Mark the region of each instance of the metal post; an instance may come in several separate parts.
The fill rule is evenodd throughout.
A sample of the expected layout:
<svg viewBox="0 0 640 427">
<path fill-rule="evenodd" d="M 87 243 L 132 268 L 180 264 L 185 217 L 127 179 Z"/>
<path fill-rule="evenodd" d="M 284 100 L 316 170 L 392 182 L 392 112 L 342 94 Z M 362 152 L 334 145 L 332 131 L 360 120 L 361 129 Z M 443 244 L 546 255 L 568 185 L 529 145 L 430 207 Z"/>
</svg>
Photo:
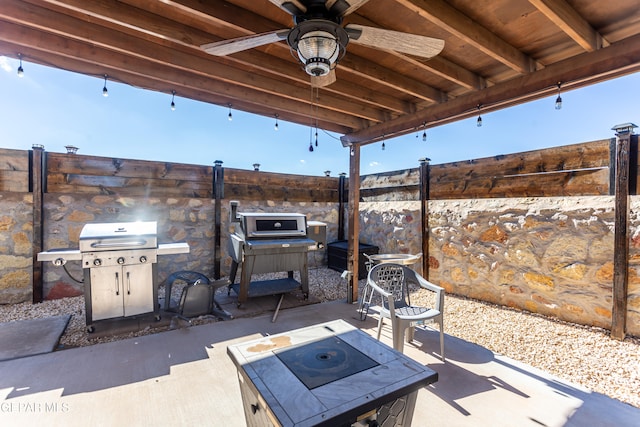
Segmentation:
<svg viewBox="0 0 640 427">
<path fill-rule="evenodd" d="M 35 262 L 38 253 L 43 251 L 43 241 L 44 237 L 43 230 L 43 196 L 45 189 L 45 182 L 46 178 L 45 169 L 44 145 L 33 145 L 33 149 L 30 153 L 31 160 L 30 165 L 30 186 L 29 191 L 32 191 L 33 203 L 33 239 L 32 254 L 34 262 L 32 262 L 32 303 L 39 303 L 43 301 L 44 297 L 44 288 L 41 262 Z"/>
<path fill-rule="evenodd" d="M 216 281 L 221 278 L 221 221 L 222 200 L 224 197 L 224 170 L 222 166 L 223 161 L 217 160 L 214 162 L 213 177 L 213 189 L 215 201 L 214 205 L 215 215 L 214 236 L 215 240 L 214 255 L 214 277 Z"/>
<path fill-rule="evenodd" d="M 623 340 L 625 336 L 627 307 L 629 239 L 628 227 L 629 209 L 629 173 L 630 143 L 635 125 L 628 123 L 612 127 L 616 132 L 615 173 L 615 197 L 614 254 L 613 298 L 611 336 L 616 339 Z"/>
<path fill-rule="evenodd" d="M 430 159 L 425 157 L 420 159 L 420 189 L 421 211 L 421 224 L 422 246 L 422 251 L 423 255 L 422 260 L 422 273 L 424 277 L 428 279 L 429 275 L 429 212 L 428 208 L 429 192 L 429 165 Z"/>
</svg>

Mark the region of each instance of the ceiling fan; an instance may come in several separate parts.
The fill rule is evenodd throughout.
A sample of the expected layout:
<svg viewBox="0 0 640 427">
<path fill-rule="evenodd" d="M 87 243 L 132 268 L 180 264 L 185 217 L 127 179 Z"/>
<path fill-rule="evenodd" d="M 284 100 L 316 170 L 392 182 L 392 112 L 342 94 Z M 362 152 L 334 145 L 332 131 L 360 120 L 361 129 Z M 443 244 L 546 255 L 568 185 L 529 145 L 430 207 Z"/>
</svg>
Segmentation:
<svg viewBox="0 0 640 427">
<path fill-rule="evenodd" d="M 346 52 L 346 45 L 351 42 L 375 48 L 392 50 L 425 58 L 430 58 L 439 54 L 445 45 L 443 40 L 412 34 L 372 27 L 353 24 L 341 26 L 344 17 L 365 4 L 369 0 L 268 0 L 293 16 L 295 26 L 291 29 L 284 29 L 205 44 L 200 47 L 211 55 L 224 56 L 282 40 L 286 40 L 291 49 L 295 51 L 306 72 L 311 76 L 311 85 L 319 87 L 327 86 L 335 81 L 335 67 Z"/>
</svg>

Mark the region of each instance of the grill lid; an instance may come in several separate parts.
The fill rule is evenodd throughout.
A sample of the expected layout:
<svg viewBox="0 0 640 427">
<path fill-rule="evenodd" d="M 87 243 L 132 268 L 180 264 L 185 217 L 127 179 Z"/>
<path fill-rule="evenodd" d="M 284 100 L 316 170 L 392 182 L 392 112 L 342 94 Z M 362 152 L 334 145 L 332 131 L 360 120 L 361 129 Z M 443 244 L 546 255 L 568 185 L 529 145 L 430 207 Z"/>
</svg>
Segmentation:
<svg viewBox="0 0 640 427">
<path fill-rule="evenodd" d="M 79 238 L 79 248 L 81 252 L 90 252 L 129 249 L 142 249 L 157 248 L 157 224 L 154 220 L 147 222 L 134 222 L 112 223 L 86 224 L 81 231 Z"/>
<path fill-rule="evenodd" d="M 305 238 L 307 225 L 305 215 L 296 213 L 238 213 L 238 218 L 241 224 L 241 230 L 236 230 L 236 233 L 246 239 L 271 239 L 294 238 Z"/>
</svg>

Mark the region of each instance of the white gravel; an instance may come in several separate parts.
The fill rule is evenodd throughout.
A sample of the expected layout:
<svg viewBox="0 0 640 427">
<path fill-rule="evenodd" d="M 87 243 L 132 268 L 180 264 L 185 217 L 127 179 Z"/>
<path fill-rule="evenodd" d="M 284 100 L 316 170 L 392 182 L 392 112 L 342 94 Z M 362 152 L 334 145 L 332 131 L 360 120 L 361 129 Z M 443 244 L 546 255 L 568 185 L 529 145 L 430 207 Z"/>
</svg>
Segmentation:
<svg viewBox="0 0 640 427">
<path fill-rule="evenodd" d="M 445 302 L 445 333 L 478 344 L 496 353 L 504 355 L 550 373 L 558 377 L 640 408 L 640 338 L 629 337 L 622 341 L 611 339 L 608 331 L 600 328 L 581 326 L 525 312 L 447 294 Z M 89 345 L 160 332 L 168 328 L 149 329 L 129 334 L 89 340 L 85 330 L 84 297 L 79 297 L 47 301 L 41 304 L 26 303 L 11 305 L 0 305 L 0 318 L 5 322 L 27 319 L 42 318 L 64 314 L 72 314 L 71 320 L 60 341 L 60 349 Z M 346 298 L 346 283 L 339 273 L 326 268 L 311 268 L 310 273 L 310 293 L 324 302 Z M 212 317 L 194 319 L 193 324 L 216 322 Z M 424 297 L 419 294 L 413 296 L 415 302 Z M 360 290 L 364 285 L 364 281 L 360 281 Z M 164 295 L 162 288 L 158 295 Z"/>
</svg>

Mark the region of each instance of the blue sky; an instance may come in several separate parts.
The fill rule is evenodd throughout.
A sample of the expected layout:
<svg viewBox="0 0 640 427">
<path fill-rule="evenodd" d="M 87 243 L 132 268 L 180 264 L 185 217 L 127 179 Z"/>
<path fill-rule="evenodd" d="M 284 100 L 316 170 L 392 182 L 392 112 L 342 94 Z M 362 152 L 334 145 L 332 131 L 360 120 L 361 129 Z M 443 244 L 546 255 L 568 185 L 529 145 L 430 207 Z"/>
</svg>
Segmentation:
<svg viewBox="0 0 640 427">
<path fill-rule="evenodd" d="M 319 131 L 319 145 L 314 152 L 307 151 L 311 135 L 309 127 L 279 121 L 279 131 L 274 130 L 275 119 L 232 110 L 233 120 L 228 120 L 229 108 L 185 99 L 176 94 L 176 111 L 170 109 L 171 95 L 136 88 L 112 81 L 107 82 L 109 97 L 101 96 L 105 80 L 38 65 L 23 61 L 24 77 L 17 77 L 18 60 L 0 56 L 0 113 L 3 134 L 0 147 L 26 150 L 39 143 L 49 152 L 65 152 L 65 145 L 79 146 L 78 154 L 206 165 L 212 165 L 215 160 L 222 160 L 225 168 L 252 169 L 252 163 L 260 163 L 263 171 L 320 176 L 328 169 L 333 177 L 349 170 L 349 155 L 338 139 L 340 135 Z M 435 164 L 493 156 L 609 138 L 613 136 L 612 125 L 629 122 L 640 124 L 640 72 L 585 88 L 563 92 L 563 109 L 554 110 L 555 96 L 499 111 L 483 114 L 483 126 L 478 128 L 473 118 L 427 130 L 427 142 L 422 141 L 421 132 L 387 140 L 383 151 L 380 143 L 364 146 L 361 151 L 361 173 L 366 174 L 418 167 L 418 158 L 427 157 Z"/>
</svg>

